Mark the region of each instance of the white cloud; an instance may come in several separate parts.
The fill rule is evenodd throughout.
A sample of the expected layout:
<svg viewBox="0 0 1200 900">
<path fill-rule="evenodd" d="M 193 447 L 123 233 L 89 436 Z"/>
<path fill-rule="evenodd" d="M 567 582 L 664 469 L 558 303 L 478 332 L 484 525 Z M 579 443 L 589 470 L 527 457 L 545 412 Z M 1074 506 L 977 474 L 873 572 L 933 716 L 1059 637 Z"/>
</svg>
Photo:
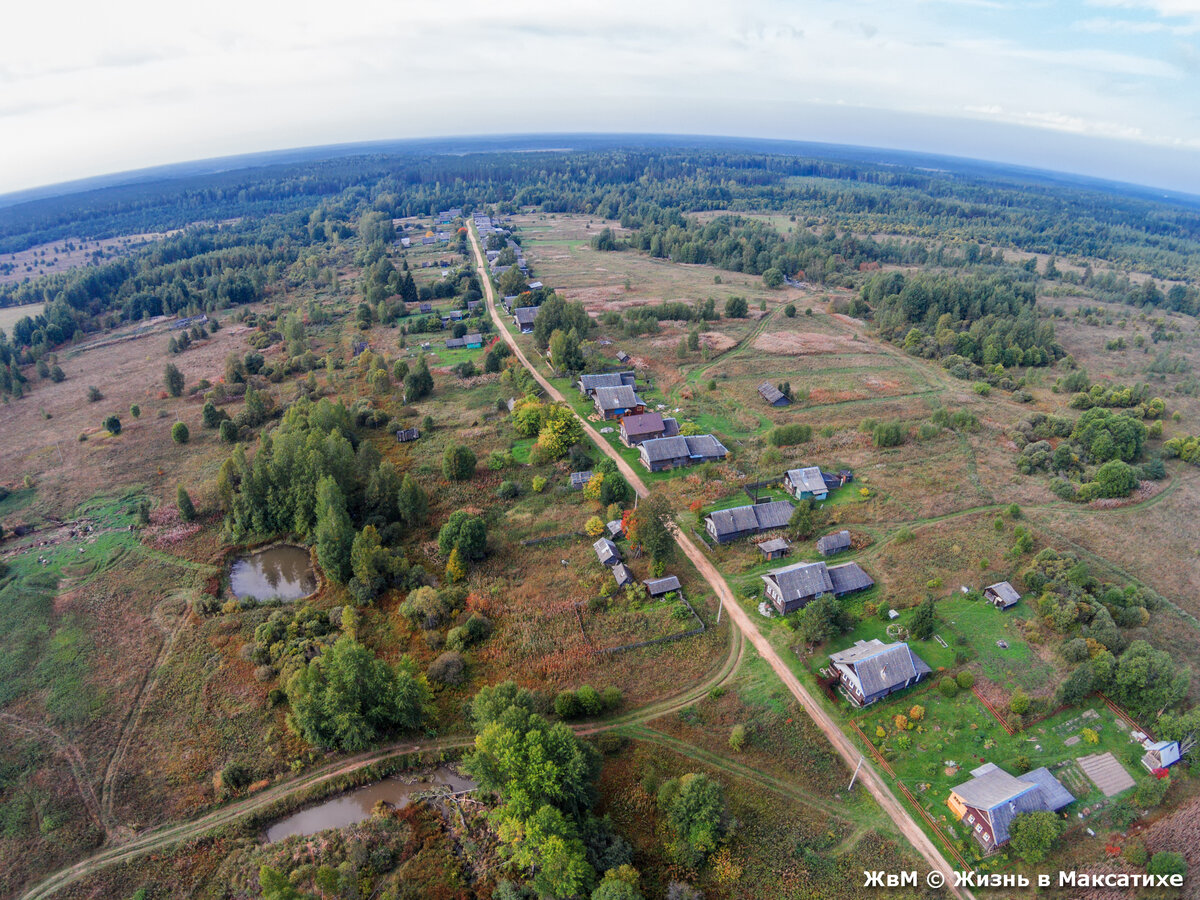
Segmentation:
<svg viewBox="0 0 1200 900">
<path fill-rule="evenodd" d="M 460 0 L 454 4 L 399 4 L 385 0 L 295 0 L 283 16 L 275 5 L 222 0 L 187 8 L 151 0 L 113 0 L 108 5 L 66 0 L 56 5 L 21 4 L 8 15 L 6 51 L 0 61 L 0 132 L 18 137 L 0 143 L 0 190 L 175 160 L 309 144 L 429 135 L 556 130 L 670 130 L 805 137 L 808 120 L 797 111 L 836 105 L 860 113 L 867 130 L 877 110 L 1001 121 L 1063 133 L 1114 137 L 1151 144 L 1192 146 L 1200 134 L 1193 106 L 1200 91 L 1188 46 L 1165 46 L 1188 23 L 1144 21 L 1141 35 L 1165 43 L 1160 52 L 1135 51 L 1113 37 L 1134 33 L 1114 16 L 1077 17 L 1072 40 L 1059 43 L 1029 39 L 1044 27 L 1043 12 L 992 0 L 910 0 L 862 5 L 855 16 L 836 0 L 711 2 L 608 0 L 604 3 Z M 1091 0 L 1096 6 L 1151 11 L 1200 8 L 1199 0 Z M 872 142 L 887 145 L 892 135 L 881 127 Z M 998 28 L 1014 16 L 1021 27 Z"/>
</svg>

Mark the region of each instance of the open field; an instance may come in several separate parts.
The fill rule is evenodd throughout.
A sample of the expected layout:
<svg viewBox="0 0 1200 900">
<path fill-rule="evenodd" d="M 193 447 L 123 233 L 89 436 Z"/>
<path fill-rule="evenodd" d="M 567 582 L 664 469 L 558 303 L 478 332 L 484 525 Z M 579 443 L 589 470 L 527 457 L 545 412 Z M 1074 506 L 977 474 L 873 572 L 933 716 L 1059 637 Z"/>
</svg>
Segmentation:
<svg viewBox="0 0 1200 900">
<path fill-rule="evenodd" d="M 85 266 L 101 264 L 118 256 L 127 254 L 176 232 L 170 231 L 138 234 L 92 240 L 70 238 L 47 244 L 38 245 L 25 250 L 0 256 L 0 284 L 18 282 Z"/>
<path fill-rule="evenodd" d="M 20 306 L 0 307 L 0 330 L 10 332 L 17 321 L 27 316 L 33 318 L 40 314 L 45 307 L 45 303 L 33 303 Z"/>
</svg>

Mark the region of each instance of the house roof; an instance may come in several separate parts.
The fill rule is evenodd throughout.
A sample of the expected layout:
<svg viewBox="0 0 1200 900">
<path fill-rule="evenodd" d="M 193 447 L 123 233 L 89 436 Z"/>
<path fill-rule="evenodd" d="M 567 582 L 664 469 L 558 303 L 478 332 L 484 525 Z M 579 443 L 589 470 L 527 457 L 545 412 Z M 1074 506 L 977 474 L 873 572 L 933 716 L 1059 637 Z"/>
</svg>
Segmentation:
<svg viewBox="0 0 1200 900">
<path fill-rule="evenodd" d="M 642 452 L 648 461 L 653 462 L 682 458 L 722 458 L 729 452 L 713 435 L 702 435 L 684 436 L 676 436 L 659 438 L 648 440 L 641 444 Z"/>
<path fill-rule="evenodd" d="M 631 386 L 622 384 L 623 385 L 599 387 L 595 391 L 596 401 L 601 409 L 608 410 L 632 408 L 642 403 Z"/>
<path fill-rule="evenodd" d="M 777 584 L 784 601 L 796 600 L 808 597 L 814 597 L 822 593 L 833 593 L 833 587 L 828 568 L 824 563 L 819 562 L 811 563 L 803 562 L 772 571 L 761 577 L 765 580 L 773 581 Z"/>
<path fill-rule="evenodd" d="M 632 573 L 624 563 L 618 563 L 611 568 L 618 587 L 622 587 L 633 582 L 634 579 Z"/>
<path fill-rule="evenodd" d="M 787 478 L 790 483 L 804 491 L 819 493 L 828 491 L 822 476 L 821 470 L 816 466 L 792 469 L 787 472 Z"/>
<path fill-rule="evenodd" d="M 993 592 L 1001 600 L 1004 606 L 1010 606 L 1016 604 L 1020 599 L 1020 595 L 1012 586 L 1009 582 L 1003 581 L 987 587 L 983 590 Z"/>
<path fill-rule="evenodd" d="M 582 390 L 589 393 L 601 387 L 618 387 L 622 385 L 633 385 L 635 380 L 635 373 L 627 371 L 623 372 L 585 374 L 580 376 L 579 383 Z"/>
<path fill-rule="evenodd" d="M 622 428 L 627 436 L 637 436 L 649 434 L 662 434 L 665 429 L 663 416 L 657 412 L 644 412 L 646 413 L 625 416 L 622 420 Z"/>
<path fill-rule="evenodd" d="M 479 333 L 472 333 L 464 336 L 463 340 L 467 343 L 482 343 L 482 335 Z"/>
<path fill-rule="evenodd" d="M 711 521 L 717 537 L 749 531 L 763 531 L 786 526 L 794 510 L 793 503 L 782 500 L 761 504 L 748 505 L 715 511 L 705 518 Z"/>
<path fill-rule="evenodd" d="M 758 543 L 758 549 L 764 553 L 779 552 L 790 548 L 790 544 L 785 538 L 776 538 Z"/>
<path fill-rule="evenodd" d="M 540 307 L 518 307 L 513 310 L 514 318 L 519 325 L 533 325 Z"/>
<path fill-rule="evenodd" d="M 829 577 L 832 583 L 834 593 L 839 596 L 856 591 L 865 589 L 873 586 L 874 582 L 857 563 L 852 562 L 828 568 Z"/>
<path fill-rule="evenodd" d="M 606 523 L 606 527 L 609 533 L 614 536 L 621 534 L 623 531 L 622 523 L 620 519 L 615 519 Z"/>
<path fill-rule="evenodd" d="M 446 349 L 457 349 L 465 347 L 465 338 L 452 338 L 445 341 L 445 345 Z"/>
<path fill-rule="evenodd" d="M 571 473 L 570 479 L 572 486 L 580 487 L 587 483 L 591 478 L 593 474 L 590 470 Z"/>
<path fill-rule="evenodd" d="M 829 534 L 822 537 L 817 541 L 817 550 L 824 555 L 828 555 L 849 548 L 851 544 L 850 532 L 846 529 L 838 532 Z"/>
<path fill-rule="evenodd" d="M 614 561 L 620 559 L 620 554 L 618 549 L 612 541 L 606 538 L 600 538 L 592 545 L 600 562 L 607 565 Z"/>
<path fill-rule="evenodd" d="M 758 391 L 765 401 L 771 403 L 775 403 L 782 399 L 786 399 L 784 394 L 776 387 L 768 383 L 763 383 L 758 387 Z"/>
<path fill-rule="evenodd" d="M 869 641 L 859 641 L 852 647 L 830 656 L 831 662 L 837 665 L 852 669 L 862 687 L 865 697 L 884 692 L 921 674 L 931 673 L 931 668 L 912 652 L 905 642 L 886 644 L 877 639 Z"/>
<path fill-rule="evenodd" d="M 1043 767 L 1026 773 L 1018 778 L 993 765 L 980 767 L 975 778 L 952 789 L 966 805 L 988 812 L 990 816 L 995 843 L 1003 843 L 1009 839 L 1009 825 L 1016 814 L 1059 809 L 1076 799 Z"/>
<path fill-rule="evenodd" d="M 656 579 L 650 579 L 643 582 L 652 596 L 657 596 L 681 589 L 681 585 L 677 576 L 672 575 Z"/>
</svg>

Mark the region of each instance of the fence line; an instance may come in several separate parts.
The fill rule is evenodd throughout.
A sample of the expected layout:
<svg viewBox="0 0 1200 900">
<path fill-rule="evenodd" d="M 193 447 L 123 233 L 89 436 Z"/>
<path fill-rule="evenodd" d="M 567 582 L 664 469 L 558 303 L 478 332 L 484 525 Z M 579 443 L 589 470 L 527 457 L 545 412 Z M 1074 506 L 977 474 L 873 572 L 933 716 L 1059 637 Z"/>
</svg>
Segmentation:
<svg viewBox="0 0 1200 900">
<path fill-rule="evenodd" d="M 524 546 L 534 546 L 568 538 L 574 538 L 587 537 L 586 533 L 582 532 L 575 531 L 571 532 L 566 532 L 540 538 L 525 539 L 520 542 Z"/>
<path fill-rule="evenodd" d="M 993 716 L 1006 731 L 1010 737 L 1016 734 L 1015 730 L 1003 719 L 999 713 L 987 699 L 982 694 L 977 687 L 972 686 L 971 691 L 980 702 Z"/>
</svg>

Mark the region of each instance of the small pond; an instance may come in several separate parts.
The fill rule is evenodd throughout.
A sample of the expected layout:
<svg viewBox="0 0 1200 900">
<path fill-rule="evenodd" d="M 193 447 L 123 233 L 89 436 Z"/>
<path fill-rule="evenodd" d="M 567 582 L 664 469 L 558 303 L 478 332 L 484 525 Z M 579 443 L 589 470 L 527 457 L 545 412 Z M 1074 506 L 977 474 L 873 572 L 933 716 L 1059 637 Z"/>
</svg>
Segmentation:
<svg viewBox="0 0 1200 900">
<path fill-rule="evenodd" d="M 447 768 L 442 767 L 422 775 L 419 781 L 410 783 L 403 780 L 403 776 L 392 776 L 381 781 L 352 790 L 322 803 L 299 811 L 271 825 L 266 832 L 268 842 L 274 842 L 296 835 L 310 835 L 326 829 L 344 827 L 370 818 L 373 808 L 381 799 L 397 807 L 406 807 L 412 794 L 426 792 L 438 786 L 445 786 L 456 792 L 473 789 L 476 785 L 473 781 Z"/>
<path fill-rule="evenodd" d="M 307 550 L 298 546 L 278 545 L 238 559 L 233 563 L 230 572 L 231 591 L 239 598 L 250 598 L 263 601 L 276 597 L 285 600 L 295 600 L 312 594 L 317 588 L 317 579 Z"/>
</svg>

